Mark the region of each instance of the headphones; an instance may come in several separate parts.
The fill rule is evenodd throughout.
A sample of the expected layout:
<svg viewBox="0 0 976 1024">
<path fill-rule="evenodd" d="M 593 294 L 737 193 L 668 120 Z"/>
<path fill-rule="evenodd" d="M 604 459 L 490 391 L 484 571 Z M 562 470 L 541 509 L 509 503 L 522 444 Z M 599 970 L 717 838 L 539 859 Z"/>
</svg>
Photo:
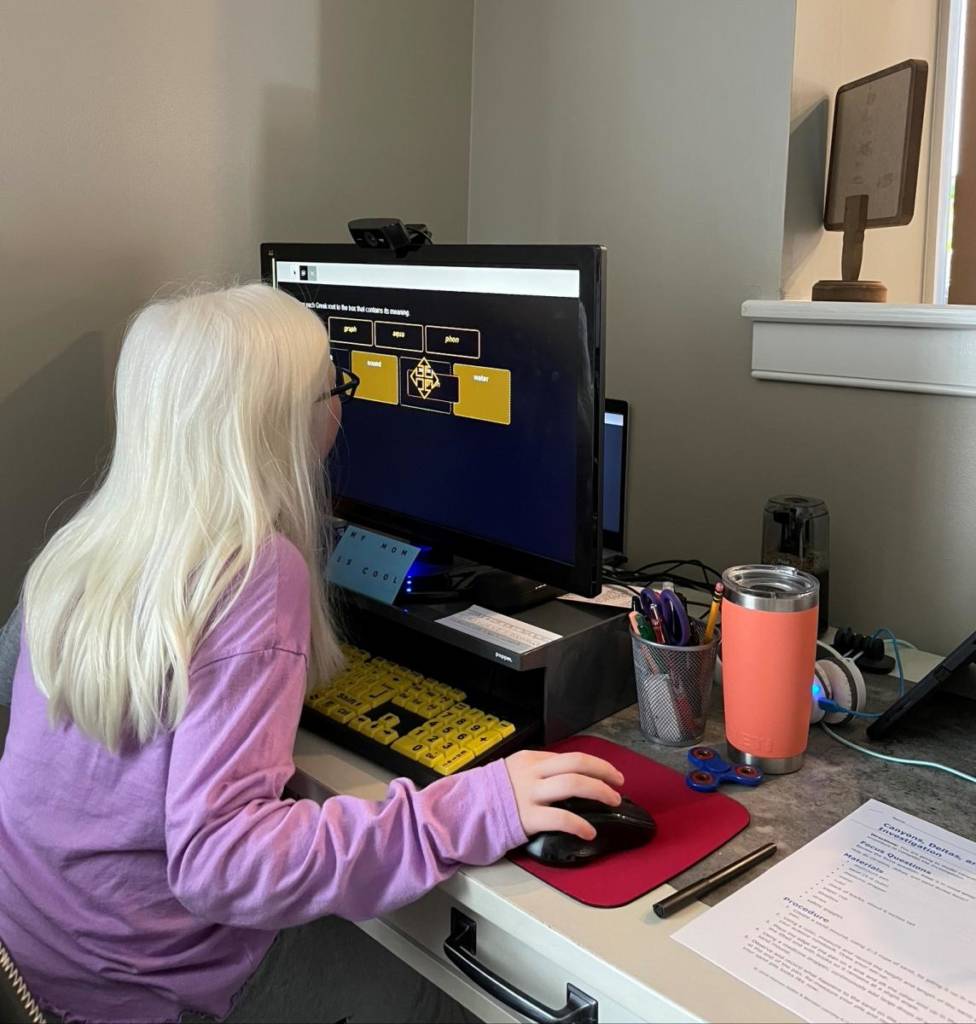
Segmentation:
<svg viewBox="0 0 976 1024">
<path fill-rule="evenodd" d="M 853 660 L 841 654 L 828 644 L 817 641 L 817 658 L 814 668 L 814 678 L 811 688 L 811 704 L 810 725 L 823 721 L 833 725 L 845 724 L 853 720 L 855 713 L 862 713 L 867 701 L 865 682 L 861 670 Z"/>
<path fill-rule="evenodd" d="M 853 720 L 856 714 L 863 714 L 867 701 L 866 685 L 861 670 L 854 660 L 840 653 L 830 645 L 818 640 L 816 647 L 816 659 L 811 690 L 810 725 L 822 722 L 832 725 L 847 724 Z M 716 660 L 715 682 L 722 685 L 722 662 L 720 657 Z"/>
</svg>

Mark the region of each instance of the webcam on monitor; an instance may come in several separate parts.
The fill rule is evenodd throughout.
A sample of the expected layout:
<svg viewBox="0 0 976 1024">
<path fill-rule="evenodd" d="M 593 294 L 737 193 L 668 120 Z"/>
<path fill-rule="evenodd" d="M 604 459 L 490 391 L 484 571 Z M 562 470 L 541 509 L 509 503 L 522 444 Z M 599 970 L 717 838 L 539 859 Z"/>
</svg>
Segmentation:
<svg viewBox="0 0 976 1024">
<path fill-rule="evenodd" d="M 393 251 L 398 257 L 432 243 L 432 233 L 425 224 L 406 224 L 395 218 L 367 218 L 350 221 L 347 225 L 355 245 L 368 249 Z"/>
</svg>

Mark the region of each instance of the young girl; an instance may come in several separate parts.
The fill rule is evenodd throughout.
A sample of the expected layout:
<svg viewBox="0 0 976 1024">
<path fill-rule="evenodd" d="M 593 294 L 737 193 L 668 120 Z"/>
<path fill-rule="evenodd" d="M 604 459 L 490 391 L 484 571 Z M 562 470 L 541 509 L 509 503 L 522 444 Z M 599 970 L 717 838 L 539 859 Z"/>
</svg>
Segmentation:
<svg viewBox="0 0 976 1024">
<path fill-rule="evenodd" d="M 317 551 L 324 500 L 321 461 L 337 436 L 340 394 L 322 322 L 294 299 L 260 284 L 154 304 L 134 319 L 124 343 L 116 379 L 117 438 L 111 465 L 102 486 L 45 547 L 28 574 L 23 595 L 24 627 L 0 782 L 0 935 L 41 1003 L 68 1020 L 164 1022 L 189 1011 L 223 1017 L 279 930 L 331 914 L 358 921 L 382 914 L 421 896 L 462 864 L 488 864 L 538 831 L 558 829 L 591 838 L 589 824 L 549 804 L 577 795 L 616 804 L 621 777 L 611 766 L 592 757 L 525 752 L 418 790 L 407 780 L 395 780 L 381 803 L 341 796 L 319 803 L 283 799 L 305 687 L 330 678 L 341 662 L 329 616 Z"/>
</svg>

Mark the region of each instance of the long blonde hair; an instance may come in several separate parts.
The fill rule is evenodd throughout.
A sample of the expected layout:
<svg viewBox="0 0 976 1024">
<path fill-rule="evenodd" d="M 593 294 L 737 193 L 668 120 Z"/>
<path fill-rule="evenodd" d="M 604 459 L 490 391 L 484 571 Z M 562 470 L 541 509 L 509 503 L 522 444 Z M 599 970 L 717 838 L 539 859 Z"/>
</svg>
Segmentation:
<svg viewBox="0 0 976 1024">
<path fill-rule="evenodd" d="M 36 683 L 47 698 L 51 723 L 68 721 L 115 752 L 127 735 L 143 743 L 178 724 L 187 705 L 189 665 L 195 648 L 229 608 L 248 579 L 261 546 L 277 531 L 293 543 L 306 559 L 312 581 L 310 678 L 330 676 L 340 661 L 319 563 L 327 496 L 321 459 L 312 436 L 312 405 L 321 390 L 329 358 L 328 336 L 319 318 L 293 298 L 264 285 L 252 284 L 153 303 L 137 315 L 128 329 L 116 373 L 116 440 L 106 479 L 79 512 L 48 542 L 28 573 L 24 594 L 26 634 Z"/>
</svg>

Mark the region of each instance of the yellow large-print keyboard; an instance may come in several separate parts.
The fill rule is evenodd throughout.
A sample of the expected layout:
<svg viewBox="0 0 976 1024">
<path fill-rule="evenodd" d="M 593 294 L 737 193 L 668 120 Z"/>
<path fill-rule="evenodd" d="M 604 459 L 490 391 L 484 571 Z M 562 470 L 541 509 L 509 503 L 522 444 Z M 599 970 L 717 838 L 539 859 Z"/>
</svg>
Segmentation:
<svg viewBox="0 0 976 1024">
<path fill-rule="evenodd" d="M 510 709 L 477 707 L 467 693 L 356 647 L 345 646 L 346 669 L 328 685 L 307 695 L 301 724 L 399 774 L 422 785 L 465 768 L 480 765 L 524 745 L 532 735 L 532 726 L 517 721 Z"/>
</svg>

